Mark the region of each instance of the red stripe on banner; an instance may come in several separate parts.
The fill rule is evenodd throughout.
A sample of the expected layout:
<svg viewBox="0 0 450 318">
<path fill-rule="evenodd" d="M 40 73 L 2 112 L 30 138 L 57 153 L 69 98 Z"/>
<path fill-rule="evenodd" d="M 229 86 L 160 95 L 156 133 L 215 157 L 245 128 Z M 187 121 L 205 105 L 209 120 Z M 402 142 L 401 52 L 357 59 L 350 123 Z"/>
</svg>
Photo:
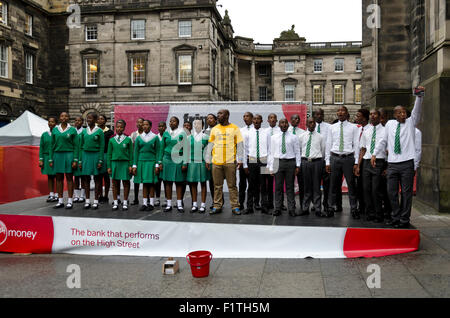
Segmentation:
<svg viewBox="0 0 450 318">
<path fill-rule="evenodd" d="M 158 133 L 158 124 L 162 121 L 167 122 L 170 109 L 170 105 L 164 104 L 159 105 L 118 105 L 114 107 L 114 121 L 116 122 L 120 119 L 125 120 L 126 124 L 127 123 L 125 131 L 126 135 L 130 136 L 132 132 L 136 131 L 136 122 L 138 118 L 143 118 L 152 121 L 152 132 L 156 134 Z"/>
<path fill-rule="evenodd" d="M 54 234 L 53 222 L 52 217 L 36 216 L 6 215 L 0 215 L 0 252 L 26 253 L 47 254 L 52 252 L 52 249 Z"/>
<path fill-rule="evenodd" d="M 418 250 L 420 241 L 420 232 L 417 230 L 405 230 L 383 229 L 360 229 L 348 228 L 344 240 L 344 253 L 347 258 L 368 257 L 379 257 L 412 252 Z"/>
<path fill-rule="evenodd" d="M 291 116 L 295 114 L 299 115 L 300 119 L 300 123 L 299 123 L 298 127 L 303 129 L 306 130 L 306 122 L 307 118 L 308 106 L 305 104 L 283 104 L 282 107 L 283 112 L 285 117 L 289 122 L 290 123 Z"/>
</svg>

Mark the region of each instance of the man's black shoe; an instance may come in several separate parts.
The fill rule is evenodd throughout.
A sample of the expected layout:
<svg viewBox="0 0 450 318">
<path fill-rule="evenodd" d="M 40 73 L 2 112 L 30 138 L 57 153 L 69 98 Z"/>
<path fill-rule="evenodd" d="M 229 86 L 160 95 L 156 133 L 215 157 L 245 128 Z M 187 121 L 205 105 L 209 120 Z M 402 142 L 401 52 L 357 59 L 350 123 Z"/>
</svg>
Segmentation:
<svg viewBox="0 0 450 318">
<path fill-rule="evenodd" d="M 369 222 L 375 220 L 375 219 L 376 218 L 371 215 L 367 215 L 366 220 L 367 221 Z"/>
<path fill-rule="evenodd" d="M 396 221 L 392 219 L 390 219 L 386 221 L 385 224 L 385 225 L 390 226 L 394 226 L 400 223 L 399 221 Z"/>
<path fill-rule="evenodd" d="M 394 228 L 399 229 L 406 229 L 410 228 L 410 223 L 403 223 L 399 222 L 399 223 L 394 225 Z"/>
<path fill-rule="evenodd" d="M 332 208 L 330 208 L 326 211 L 325 216 L 325 217 L 329 218 L 334 217 L 335 210 Z"/>
<path fill-rule="evenodd" d="M 274 205 L 273 204 L 269 204 L 267 208 L 270 209 L 274 209 Z"/>
<path fill-rule="evenodd" d="M 252 209 L 245 209 L 247 210 L 243 210 L 245 211 L 241 213 L 245 215 L 252 214 L 254 213 L 254 210 Z"/>
<path fill-rule="evenodd" d="M 135 200 L 131 202 L 131 205 L 139 205 L 139 200 Z"/>
<path fill-rule="evenodd" d="M 266 207 L 262 207 L 261 212 L 263 214 L 269 214 L 269 212 L 267 208 Z"/>
<path fill-rule="evenodd" d="M 290 212 L 289 210 L 289 215 L 292 217 L 297 217 L 298 216 L 295 211 L 296 210 L 291 210 Z"/>
<path fill-rule="evenodd" d="M 359 219 L 361 218 L 359 213 L 357 209 L 352 209 L 351 211 L 351 215 L 353 219 Z"/>
<path fill-rule="evenodd" d="M 382 218 L 375 218 L 374 221 L 376 223 L 383 223 L 384 219 Z"/>
<path fill-rule="evenodd" d="M 309 210 L 303 210 L 300 214 L 300 216 L 305 216 L 310 214 Z"/>
<path fill-rule="evenodd" d="M 281 211 L 277 210 L 273 211 L 272 215 L 275 216 L 280 216 L 281 215 Z"/>
<path fill-rule="evenodd" d="M 287 209 L 283 204 L 281 207 L 282 212 L 283 211 L 287 211 Z"/>
<path fill-rule="evenodd" d="M 339 213 L 343 211 L 343 208 L 341 207 L 337 207 L 334 212 L 335 212 Z"/>
<path fill-rule="evenodd" d="M 322 213 L 319 211 L 320 212 L 315 212 L 315 216 L 318 217 L 322 217 Z"/>
<path fill-rule="evenodd" d="M 260 211 L 262 208 L 262 206 L 258 204 L 255 204 L 254 207 L 255 210 Z"/>
</svg>

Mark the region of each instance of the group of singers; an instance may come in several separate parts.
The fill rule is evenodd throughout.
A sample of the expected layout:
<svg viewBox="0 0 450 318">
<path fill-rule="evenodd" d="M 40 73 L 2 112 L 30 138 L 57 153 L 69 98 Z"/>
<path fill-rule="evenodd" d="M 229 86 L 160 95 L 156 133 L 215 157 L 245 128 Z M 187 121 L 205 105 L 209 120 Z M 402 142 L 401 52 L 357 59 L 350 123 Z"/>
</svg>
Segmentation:
<svg viewBox="0 0 450 318">
<path fill-rule="evenodd" d="M 344 106 L 339 107 L 335 123 L 331 124 L 324 122 L 324 111 L 318 108 L 306 122 L 306 130 L 299 128 L 300 116 L 278 119 L 274 113 L 267 117 L 269 128 L 262 128 L 263 119 L 262 115 L 246 112 L 243 117 L 246 126 L 240 128 L 228 121 L 230 113 L 225 109 L 207 116 L 205 129 L 203 119 L 186 122 L 181 128 L 178 117 L 170 118 L 168 129 L 165 122 L 158 123 L 158 135 L 152 132 L 152 121 L 141 118 L 137 121 L 137 130 L 129 137 L 124 134 L 126 124 L 124 120 L 117 120 L 114 133 L 105 126 L 106 117 L 92 112 L 86 116 L 86 129 L 80 116 L 75 119 L 75 127 L 70 126 L 68 113 L 63 112 L 58 119 L 52 116 L 48 120 L 50 130 L 42 135 L 39 166 L 48 177 L 50 194 L 47 202 L 59 201 L 55 208 L 64 208 L 63 195 L 64 175 L 66 179 L 69 199 L 65 209 L 71 209 L 76 202 L 83 202 L 85 209 L 98 209 L 100 200 L 108 202 L 109 178 L 113 181 L 113 210 L 127 210 L 131 178 L 134 183 L 134 206 L 139 204 L 139 189 L 141 183 L 143 199 L 140 211 L 150 211 L 160 204 L 161 183 L 164 183 L 165 197 L 164 212 L 172 211 L 172 193 L 174 183 L 176 191 L 176 208 L 180 213 L 184 212 L 184 195 L 189 184 L 192 201 L 191 212 L 205 213 L 208 182 L 213 203 L 209 214 L 221 213 L 224 205 L 223 184 L 227 181 L 232 214 L 251 214 L 256 210 L 279 217 L 285 209 L 292 217 L 308 215 L 312 211 L 317 217 L 333 217 L 335 212 L 342 212 L 342 186 L 344 177 L 347 185 L 351 216 L 358 220 L 363 214 L 368 221 L 381 222 L 400 228 L 409 228 L 412 202 L 414 177 L 420 161 L 421 133 L 416 127 L 420 118 L 424 87 L 415 88 L 416 103 L 408 119 L 406 107 L 398 106 L 394 109 L 394 119 L 388 121 L 386 111 L 359 109 L 354 123 L 350 123 L 348 109 Z M 90 186 L 92 175 L 95 183 L 95 197 L 91 205 Z M 296 208 L 295 179 L 297 179 L 300 208 Z M 124 187 L 124 202 L 120 200 L 120 182 Z M 201 190 L 200 208 L 197 199 L 199 182 Z M 283 203 L 285 194 L 287 206 Z M 236 177 L 238 170 L 239 184 Z"/>
</svg>

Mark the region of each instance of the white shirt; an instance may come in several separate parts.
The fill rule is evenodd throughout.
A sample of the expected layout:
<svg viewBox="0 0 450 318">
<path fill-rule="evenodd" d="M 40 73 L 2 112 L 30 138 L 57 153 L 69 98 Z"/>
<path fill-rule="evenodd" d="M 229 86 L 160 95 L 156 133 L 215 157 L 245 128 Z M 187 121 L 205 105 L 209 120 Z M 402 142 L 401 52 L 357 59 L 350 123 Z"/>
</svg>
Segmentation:
<svg viewBox="0 0 450 318">
<path fill-rule="evenodd" d="M 328 136 L 328 130 L 329 130 L 331 126 L 332 125 L 326 122 L 322 121 L 321 123 L 317 123 L 316 121 L 316 126 L 315 130 L 321 134 L 323 137 L 326 145 L 326 141 Z M 319 130 L 319 126 L 320 128 L 320 133 Z"/>
<path fill-rule="evenodd" d="M 314 159 L 323 158 L 323 157 L 325 153 L 325 141 L 322 135 L 317 132 L 314 130 L 312 133 L 310 153 L 308 158 L 310 159 Z M 300 136 L 300 142 L 301 156 L 305 158 L 306 158 L 306 150 L 309 139 L 311 132 L 308 130 Z"/>
<path fill-rule="evenodd" d="M 132 133 L 131 136 L 130 136 L 133 142 L 134 144 L 137 138 L 140 134 L 139 131 L 136 131 Z"/>
<path fill-rule="evenodd" d="M 368 128 L 369 126 L 369 124 L 365 125 L 367 126 L 357 125 L 359 133 L 359 142 L 361 142 L 361 139 L 364 133 Z"/>
<path fill-rule="evenodd" d="M 270 127 L 266 128 L 267 131 L 270 136 L 276 135 L 277 134 L 281 132 L 280 128 L 277 126 L 273 127 Z"/>
<path fill-rule="evenodd" d="M 289 132 L 298 137 L 299 137 L 306 131 L 302 129 L 300 129 L 302 128 L 290 126 L 288 130 Z M 294 133 L 295 130 L 295 135 Z"/>
<path fill-rule="evenodd" d="M 257 130 L 255 128 L 251 128 L 247 133 L 244 138 L 244 159 L 248 156 L 255 158 L 257 157 L 257 131 L 259 131 L 259 158 L 267 158 L 268 154 L 271 135 L 270 135 L 268 130 L 261 128 Z M 244 160 L 243 167 L 247 169 L 248 165 L 247 160 Z"/>
<path fill-rule="evenodd" d="M 416 97 L 415 105 L 410 117 L 406 119 L 405 123 L 400 124 L 400 136 L 401 154 L 395 154 L 395 137 L 399 121 L 395 120 L 391 120 L 386 123 L 385 130 L 385 134 L 379 145 L 378 144 L 375 150 L 375 154 L 378 154 L 383 151 L 388 151 L 388 163 L 400 163 L 415 159 L 416 155 L 415 137 L 416 135 L 415 129 L 420 119 L 421 114 L 423 97 Z"/>
<path fill-rule="evenodd" d="M 84 129 L 82 126 L 81 128 L 77 129 L 77 133 L 78 135 L 82 133 Z"/>
<path fill-rule="evenodd" d="M 415 130 L 415 150 L 416 154 L 414 162 L 415 170 L 416 170 L 419 168 L 421 159 L 422 149 L 422 135 L 421 131 L 417 128 Z"/>
<path fill-rule="evenodd" d="M 296 167 L 301 167 L 301 157 L 299 139 L 294 135 L 289 132 L 286 132 L 285 135 L 286 153 L 284 155 L 282 152 L 282 137 L 283 133 L 281 132 L 273 136 L 271 136 L 269 149 L 268 162 L 267 166 L 270 171 L 274 171 L 274 163 L 275 159 L 296 159 Z"/>
<path fill-rule="evenodd" d="M 340 141 L 340 131 L 341 123 L 340 121 L 335 124 L 331 125 L 329 130 L 326 142 L 326 148 L 325 155 L 326 165 L 330 165 L 330 157 L 332 152 L 338 154 L 342 155 L 346 155 L 354 153 L 355 159 L 355 164 L 358 164 L 359 154 L 359 129 L 356 125 L 351 123 L 346 120 L 343 123 L 344 146 L 342 152 L 339 151 Z"/>
<path fill-rule="evenodd" d="M 360 144 L 360 149 L 365 148 L 366 152 L 364 156 L 363 155 L 363 159 L 371 159 L 372 155 L 372 153 L 370 153 L 373 133 L 374 126 L 370 124 L 370 125 L 365 126 L 365 130 L 361 139 Z M 380 124 L 378 124 L 375 128 L 376 130 L 375 147 L 379 144 L 383 137 L 385 133 L 385 127 L 384 127 Z M 386 152 L 382 152 L 375 157 L 378 159 L 386 159 Z"/>
</svg>

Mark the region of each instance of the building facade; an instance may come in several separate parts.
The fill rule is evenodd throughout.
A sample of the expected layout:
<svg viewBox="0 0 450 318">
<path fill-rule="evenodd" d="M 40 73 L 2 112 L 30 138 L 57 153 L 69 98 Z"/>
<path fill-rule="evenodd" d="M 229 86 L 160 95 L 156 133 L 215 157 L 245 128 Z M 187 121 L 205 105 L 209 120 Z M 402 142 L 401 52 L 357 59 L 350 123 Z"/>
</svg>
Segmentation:
<svg viewBox="0 0 450 318">
<path fill-rule="evenodd" d="M 411 90 L 418 85 L 426 87 L 427 92 L 424 99 L 422 121 L 418 128 L 422 131 L 422 156 L 421 167 L 418 171 L 417 198 L 442 212 L 450 212 L 450 206 L 450 77 L 450 0 L 400 0 L 396 1 L 378 0 L 363 0 L 363 44 L 361 53 L 363 68 L 362 76 L 363 96 L 363 107 L 383 107 L 391 110 L 397 105 L 403 105 L 412 108 L 414 101 Z M 365 8 L 374 8 L 379 7 L 379 19 L 377 27 L 373 27 L 373 18 L 377 12 Z"/>
<path fill-rule="evenodd" d="M 7 6 L 6 23 L 0 23 L 0 41 L 8 59 L 6 63 L 7 72 L 0 75 L 1 104 L 0 114 L 5 119 L 14 118 L 27 109 L 45 117 L 66 110 L 73 116 L 94 111 L 110 114 L 112 102 L 217 101 L 296 101 L 309 102 L 326 110 L 327 119 L 332 120 L 339 105 L 346 105 L 353 111 L 359 108 L 362 100 L 361 71 L 361 46 L 360 42 L 308 43 L 292 29 L 284 32 L 269 45 L 255 44 L 252 39 L 236 36 L 227 12 L 223 18 L 218 11 L 215 0 L 70 0 L 0 0 L 0 4 Z M 66 23 L 74 14 L 65 11 L 69 4 L 79 5 L 80 17 L 77 24 L 70 26 Z M 30 24 L 32 20 L 32 34 L 25 30 Z"/>
</svg>

